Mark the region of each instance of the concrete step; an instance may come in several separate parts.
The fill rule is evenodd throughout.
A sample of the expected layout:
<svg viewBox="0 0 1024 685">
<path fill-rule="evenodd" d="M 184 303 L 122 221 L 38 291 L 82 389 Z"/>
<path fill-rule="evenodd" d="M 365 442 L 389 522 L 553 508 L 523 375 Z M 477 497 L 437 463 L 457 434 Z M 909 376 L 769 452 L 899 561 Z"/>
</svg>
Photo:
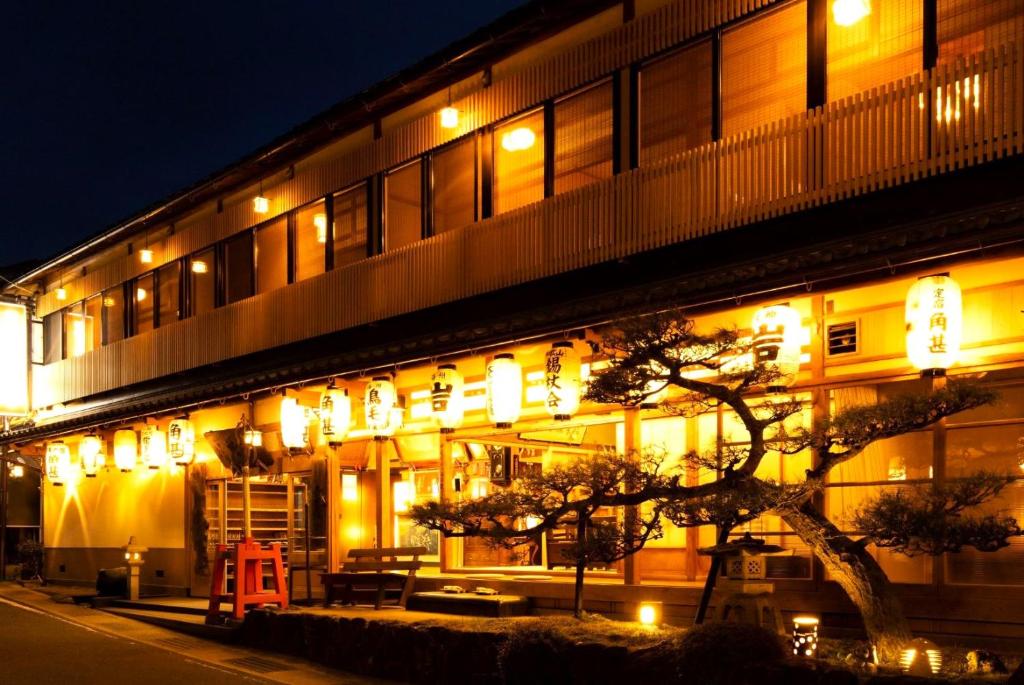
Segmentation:
<svg viewBox="0 0 1024 685">
<path fill-rule="evenodd" d="M 178 612 L 108 606 L 99 609 L 106 613 L 143 622 L 197 637 L 222 642 L 232 642 L 238 625 L 206 625 L 205 616 Z"/>
<path fill-rule="evenodd" d="M 148 597 L 137 600 L 131 600 L 115 597 L 96 597 L 91 600 L 92 605 L 97 608 L 115 608 L 132 609 L 201 616 L 205 616 L 208 606 L 208 600 L 201 598 L 175 597 Z"/>
</svg>

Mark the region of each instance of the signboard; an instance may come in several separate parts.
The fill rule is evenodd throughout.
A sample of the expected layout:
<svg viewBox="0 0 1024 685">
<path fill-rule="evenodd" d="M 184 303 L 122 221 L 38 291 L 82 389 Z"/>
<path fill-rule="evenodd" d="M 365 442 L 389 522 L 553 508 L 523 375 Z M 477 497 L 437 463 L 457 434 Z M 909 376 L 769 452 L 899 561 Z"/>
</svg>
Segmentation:
<svg viewBox="0 0 1024 685">
<path fill-rule="evenodd" d="M 0 302 L 0 415 L 15 416 L 26 416 L 29 412 L 28 379 L 28 319 L 25 305 L 8 302 Z"/>
</svg>

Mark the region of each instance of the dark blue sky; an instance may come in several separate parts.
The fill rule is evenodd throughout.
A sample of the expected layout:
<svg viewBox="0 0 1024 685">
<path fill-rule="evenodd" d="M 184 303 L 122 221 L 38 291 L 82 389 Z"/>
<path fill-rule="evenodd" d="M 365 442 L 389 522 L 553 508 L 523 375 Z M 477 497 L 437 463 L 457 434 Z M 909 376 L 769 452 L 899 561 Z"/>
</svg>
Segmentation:
<svg viewBox="0 0 1024 685">
<path fill-rule="evenodd" d="M 311 0 L 175 1 L 152 0 L 119 2 L 36 0 L 5 4 L 0 21 L 0 57 L 4 66 L 0 84 L 0 265 L 53 254 L 226 165 L 342 99 L 411 64 L 516 7 L 525 0 L 396 0 L 315 2 Z"/>
</svg>

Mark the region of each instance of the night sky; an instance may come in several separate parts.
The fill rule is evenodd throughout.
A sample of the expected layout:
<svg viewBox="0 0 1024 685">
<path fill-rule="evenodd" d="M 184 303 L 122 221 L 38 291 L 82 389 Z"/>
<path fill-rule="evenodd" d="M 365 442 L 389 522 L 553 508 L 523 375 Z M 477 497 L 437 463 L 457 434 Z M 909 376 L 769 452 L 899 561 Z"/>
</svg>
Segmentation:
<svg viewBox="0 0 1024 685">
<path fill-rule="evenodd" d="M 5 4 L 0 21 L 0 56 L 4 60 L 0 87 L 0 146 L 1 266 L 30 258 L 48 257 L 224 167 L 337 102 L 402 69 L 522 4 L 525 0 L 398 0 L 317 2 L 301 0 L 90 2 L 31 1 Z"/>
</svg>

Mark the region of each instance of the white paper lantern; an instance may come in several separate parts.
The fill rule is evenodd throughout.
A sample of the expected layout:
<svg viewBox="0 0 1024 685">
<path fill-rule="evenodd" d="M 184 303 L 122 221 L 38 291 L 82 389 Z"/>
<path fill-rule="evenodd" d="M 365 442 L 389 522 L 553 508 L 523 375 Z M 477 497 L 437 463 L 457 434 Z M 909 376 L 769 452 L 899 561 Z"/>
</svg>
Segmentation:
<svg viewBox="0 0 1024 685">
<path fill-rule="evenodd" d="M 367 384 L 364 399 L 365 422 L 368 429 L 373 432 L 375 437 L 379 439 L 385 438 L 393 434 L 398 427 L 395 420 L 401 417 L 396 417 L 397 401 L 397 393 L 394 385 L 388 377 L 376 377 Z"/>
<path fill-rule="evenodd" d="M 919 279 L 910 287 L 906 302 L 906 339 L 907 355 L 911 364 L 925 375 L 941 375 L 957 361 L 962 341 L 962 296 L 960 286 L 950 276 L 938 275 Z"/>
<path fill-rule="evenodd" d="M 132 471 L 136 464 L 138 459 L 138 445 L 137 436 L 134 430 L 128 429 L 122 429 L 115 432 L 114 441 L 114 458 L 115 464 L 120 471 L 124 472 L 128 472 Z"/>
<path fill-rule="evenodd" d="M 95 435 L 88 435 L 82 438 L 78 448 L 78 452 L 82 470 L 85 476 L 88 478 L 96 477 L 99 468 L 105 465 L 105 458 L 103 454 L 103 443 L 102 439 Z"/>
<path fill-rule="evenodd" d="M 184 466 L 192 462 L 195 454 L 195 430 L 191 420 L 184 418 L 179 418 L 171 421 L 168 427 L 167 435 L 168 455 L 177 465 Z"/>
<path fill-rule="evenodd" d="M 305 449 L 309 441 L 308 424 L 305 408 L 299 404 L 295 397 L 285 397 L 281 399 L 280 412 L 280 420 L 282 444 L 289 449 Z"/>
<path fill-rule="evenodd" d="M 351 426 L 351 400 L 346 389 L 335 388 L 332 383 L 321 395 L 319 412 L 321 433 L 330 445 L 340 445 L 345 438 Z"/>
<path fill-rule="evenodd" d="M 579 410 L 582 381 L 582 369 L 580 357 L 569 340 L 555 343 L 545 356 L 545 407 L 555 420 L 568 420 Z"/>
<path fill-rule="evenodd" d="M 71 460 L 69 447 L 64 443 L 60 441 L 48 443 L 46 450 L 45 456 L 46 468 L 46 476 L 53 486 L 62 486 L 70 474 Z"/>
<path fill-rule="evenodd" d="M 496 355 L 486 366 L 486 375 L 487 414 L 490 422 L 499 428 L 509 428 L 518 420 L 521 410 L 523 386 L 521 366 L 510 352 Z"/>
<path fill-rule="evenodd" d="M 454 364 L 445 364 L 439 366 L 431 377 L 431 385 L 432 416 L 440 428 L 440 433 L 451 433 L 461 425 L 464 417 L 464 380 Z"/>
<path fill-rule="evenodd" d="M 799 312 L 787 305 L 775 305 L 761 308 L 755 313 L 752 323 L 752 344 L 755 365 L 762 366 L 775 371 L 778 375 L 767 387 L 768 392 L 784 392 L 793 381 L 799 371 L 801 348 L 801 318 Z"/>
<path fill-rule="evenodd" d="M 167 447 L 166 434 L 155 426 L 146 426 L 142 432 L 140 443 L 141 443 L 141 456 L 142 460 L 150 470 L 155 470 L 167 465 Z"/>
</svg>

